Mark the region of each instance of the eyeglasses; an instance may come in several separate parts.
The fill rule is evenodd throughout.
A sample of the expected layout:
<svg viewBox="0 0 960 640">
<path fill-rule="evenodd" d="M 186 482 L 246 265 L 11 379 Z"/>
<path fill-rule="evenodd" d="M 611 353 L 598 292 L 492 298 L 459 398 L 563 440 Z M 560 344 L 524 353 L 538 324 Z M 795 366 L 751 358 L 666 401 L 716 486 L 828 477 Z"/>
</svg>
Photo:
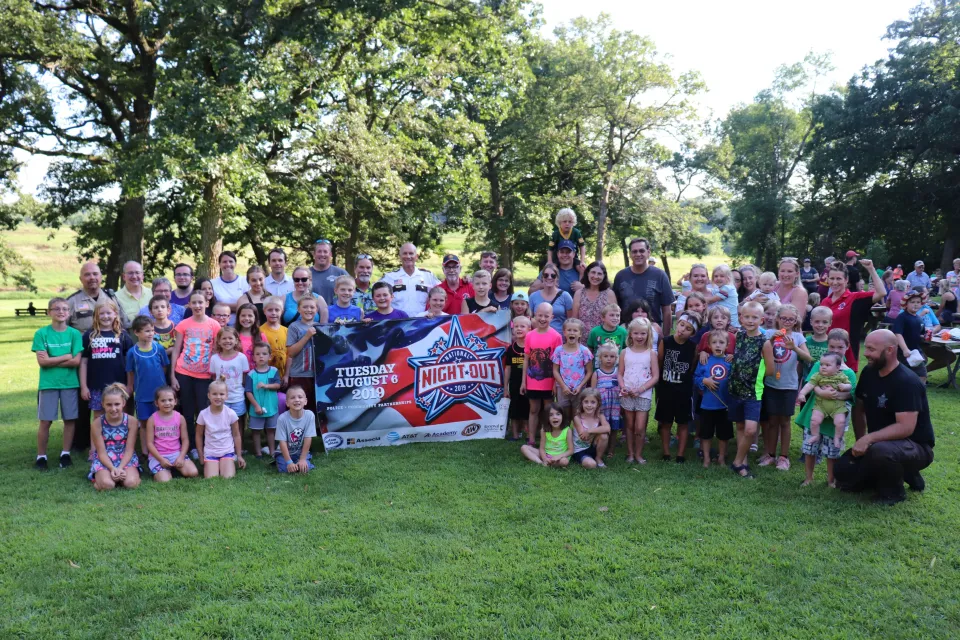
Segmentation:
<svg viewBox="0 0 960 640">
<path fill-rule="evenodd" d="M 294 277 L 291 279 L 296 283 L 305 283 L 310 281 L 310 277 L 304 277 L 300 278 Z"/>
<path fill-rule="evenodd" d="M 175 278 L 188 277 L 192 277 L 192 273 L 176 273 L 174 274 Z"/>
<path fill-rule="evenodd" d="M 330 245 L 333 243 L 328 239 L 324 238 L 320 238 L 320 239 L 315 240 L 315 244 L 323 244 Z"/>
<path fill-rule="evenodd" d="M 228 313 L 224 314 L 220 313 L 215 313 L 214 312 L 213 317 L 218 318 L 227 318 L 231 315 Z"/>
<path fill-rule="evenodd" d="M 542 275 L 542 279 L 547 280 L 552 280 L 558 278 L 557 274 L 551 273 L 543 273 Z"/>
<path fill-rule="evenodd" d="M 364 253 L 365 254 L 358 254 L 356 257 L 357 260 L 372 260 L 372 256 Z"/>
</svg>

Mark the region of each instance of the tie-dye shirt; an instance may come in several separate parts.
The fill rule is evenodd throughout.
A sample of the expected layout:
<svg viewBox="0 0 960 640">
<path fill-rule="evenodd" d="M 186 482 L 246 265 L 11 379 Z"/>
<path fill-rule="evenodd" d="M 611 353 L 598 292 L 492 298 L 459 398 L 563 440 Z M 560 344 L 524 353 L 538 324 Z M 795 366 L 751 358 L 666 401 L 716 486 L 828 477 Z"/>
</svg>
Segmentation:
<svg viewBox="0 0 960 640">
<path fill-rule="evenodd" d="M 175 372 L 197 378 L 208 378 L 210 374 L 210 361 L 213 351 L 214 341 L 221 328 L 218 322 L 211 318 L 205 318 L 198 323 L 192 316 L 177 324 L 176 329 L 177 333 L 182 336 L 181 350 L 175 366 Z"/>
</svg>

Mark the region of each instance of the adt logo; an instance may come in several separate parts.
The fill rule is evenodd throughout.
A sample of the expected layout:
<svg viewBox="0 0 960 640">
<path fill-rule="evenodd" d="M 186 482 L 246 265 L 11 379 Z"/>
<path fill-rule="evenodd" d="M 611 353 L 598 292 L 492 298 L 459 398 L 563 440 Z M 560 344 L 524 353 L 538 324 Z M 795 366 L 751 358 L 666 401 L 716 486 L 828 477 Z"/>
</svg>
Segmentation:
<svg viewBox="0 0 960 640">
<path fill-rule="evenodd" d="M 341 447 L 343 444 L 343 438 L 336 434 L 329 434 L 324 434 L 323 438 L 324 444 L 327 449 L 335 449 Z"/>
<path fill-rule="evenodd" d="M 448 338 L 439 338 L 430 349 L 427 356 L 408 358 L 408 362 L 414 369 L 415 378 L 414 393 L 416 404 L 427 413 L 424 419 L 428 422 L 442 415 L 451 405 L 463 403 L 470 404 L 489 413 L 497 413 L 497 402 L 503 397 L 503 348 L 488 348 L 486 342 L 476 335 L 465 336 L 457 316 L 453 316 L 450 321 Z"/>
</svg>

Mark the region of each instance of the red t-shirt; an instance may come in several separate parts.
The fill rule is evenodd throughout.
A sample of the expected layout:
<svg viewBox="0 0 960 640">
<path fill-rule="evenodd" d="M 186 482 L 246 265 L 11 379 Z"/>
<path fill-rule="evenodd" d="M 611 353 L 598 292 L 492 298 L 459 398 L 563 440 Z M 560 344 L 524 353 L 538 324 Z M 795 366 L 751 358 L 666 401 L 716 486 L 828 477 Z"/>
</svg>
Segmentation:
<svg viewBox="0 0 960 640">
<path fill-rule="evenodd" d="M 697 356 L 701 352 L 711 353 L 711 349 L 709 343 L 710 333 L 708 330 L 701 338 L 697 346 L 696 351 Z M 735 353 L 736 334 L 732 332 L 728 331 L 728 340 L 725 353 L 729 355 L 734 355 Z"/>
<path fill-rule="evenodd" d="M 848 331 L 850 338 L 850 345 L 845 355 L 845 364 L 856 372 L 858 368 L 858 360 L 860 339 L 864 324 L 869 316 L 872 305 L 873 291 L 852 292 L 846 289 L 838 300 L 834 300 L 831 295 L 825 296 L 821 301 L 821 305 L 831 309 L 833 313 L 831 328 L 839 328 Z"/>
<path fill-rule="evenodd" d="M 446 279 L 444 279 L 439 286 L 445 290 L 447 294 L 446 301 L 443 308 L 444 313 L 448 315 L 459 315 L 462 311 L 462 303 L 465 297 L 473 297 L 475 293 L 471 284 L 461 278 L 457 290 L 451 289 Z"/>
</svg>

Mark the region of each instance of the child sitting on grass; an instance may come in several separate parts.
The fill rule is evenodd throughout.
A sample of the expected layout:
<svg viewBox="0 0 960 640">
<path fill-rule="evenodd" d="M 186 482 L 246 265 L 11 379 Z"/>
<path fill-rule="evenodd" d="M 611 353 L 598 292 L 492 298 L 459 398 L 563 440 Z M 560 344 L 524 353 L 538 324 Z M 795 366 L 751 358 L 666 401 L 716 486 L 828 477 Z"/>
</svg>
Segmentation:
<svg viewBox="0 0 960 640">
<path fill-rule="evenodd" d="M 196 466 L 187 456 L 189 444 L 185 420 L 179 412 L 175 411 L 176 397 L 172 387 L 162 386 L 155 391 L 154 400 L 157 410 L 146 421 L 145 435 L 149 469 L 156 482 L 169 482 L 175 472 L 184 477 L 195 477 L 199 474 Z"/>
<path fill-rule="evenodd" d="M 47 454 L 50 427 L 59 415 L 63 421 L 62 449 L 59 460 L 60 468 L 72 466 L 70 451 L 73 441 L 75 422 L 79 414 L 79 383 L 78 370 L 83 349 L 81 332 L 67 325 L 70 313 L 69 304 L 64 298 L 54 297 L 48 303 L 48 313 L 52 323 L 39 329 L 34 334 L 32 346 L 39 368 L 38 410 L 39 426 L 37 439 L 38 451 L 34 467 L 38 470 L 44 471 L 48 469 Z"/>
<path fill-rule="evenodd" d="M 280 416 L 277 422 L 276 439 L 279 445 L 279 451 L 275 456 L 278 471 L 282 473 L 298 473 L 305 474 L 314 468 L 310 451 L 312 440 L 316 435 L 316 418 L 314 413 L 306 408 L 307 395 L 301 387 L 294 385 L 287 390 L 287 400 L 288 410 Z"/>
<path fill-rule="evenodd" d="M 555 403 L 550 403 L 547 408 L 548 412 L 547 423 L 541 427 L 539 449 L 529 443 L 521 447 L 521 452 L 527 459 L 540 465 L 549 466 L 565 467 L 569 465 L 570 459 L 574 452 L 574 436 L 571 428 L 565 425 L 563 409 Z"/>
<path fill-rule="evenodd" d="M 140 483 L 140 476 L 138 470 L 139 460 L 136 454 L 137 419 L 124 413 L 124 407 L 129 397 L 125 385 L 118 383 L 112 383 L 104 388 L 100 397 L 104 413 L 94 419 L 91 426 L 91 441 L 95 454 L 88 477 L 98 491 L 106 491 L 114 489 L 119 484 L 126 488 L 136 488 Z"/>
<path fill-rule="evenodd" d="M 227 383 L 222 379 L 218 379 L 210 383 L 208 390 L 209 406 L 201 411 L 197 419 L 196 442 L 201 458 L 204 462 L 204 478 L 220 477 L 229 478 L 235 477 L 237 465 L 242 470 L 246 465 L 242 452 L 238 416 L 226 403 L 228 392 Z"/>
<path fill-rule="evenodd" d="M 575 409 L 576 414 L 573 420 L 574 432 L 574 453 L 571 461 L 581 464 L 585 469 L 605 468 L 603 458 L 609 438 L 610 426 L 600 411 L 601 401 L 600 394 L 597 389 L 587 388 L 582 391 L 579 398 L 579 402 Z"/>
</svg>

